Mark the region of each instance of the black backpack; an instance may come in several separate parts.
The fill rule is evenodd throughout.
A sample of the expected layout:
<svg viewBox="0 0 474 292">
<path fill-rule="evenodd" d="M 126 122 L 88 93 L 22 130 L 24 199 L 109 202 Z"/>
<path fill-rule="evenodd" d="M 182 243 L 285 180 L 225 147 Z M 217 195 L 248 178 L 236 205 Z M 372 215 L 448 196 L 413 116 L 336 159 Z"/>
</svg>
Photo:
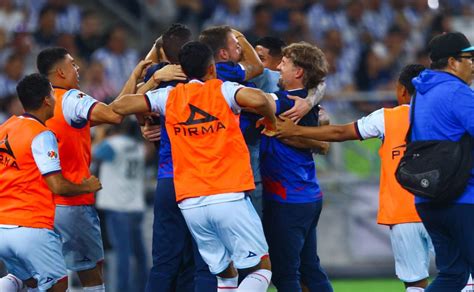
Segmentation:
<svg viewBox="0 0 474 292">
<path fill-rule="evenodd" d="M 432 204 L 442 204 L 451 202 L 459 197 L 465 190 L 471 175 L 472 165 L 472 145 L 470 133 L 465 133 L 459 141 L 437 140 L 419 141 L 411 142 L 411 134 L 414 121 L 414 117 L 416 98 L 416 94 L 413 99 L 410 118 L 411 122 L 406 138 L 407 145 L 404 155 L 401 159 L 395 174 L 397 180 L 403 188 L 415 195 L 423 198 L 430 199 Z"/>
</svg>

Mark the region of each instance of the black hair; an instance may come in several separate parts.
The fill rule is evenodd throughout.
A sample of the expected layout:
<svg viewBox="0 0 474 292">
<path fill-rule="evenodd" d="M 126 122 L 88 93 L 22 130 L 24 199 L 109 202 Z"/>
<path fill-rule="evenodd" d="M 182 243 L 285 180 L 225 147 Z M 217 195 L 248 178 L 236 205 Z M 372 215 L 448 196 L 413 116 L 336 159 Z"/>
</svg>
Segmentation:
<svg viewBox="0 0 474 292">
<path fill-rule="evenodd" d="M 259 3 L 255 5 L 252 10 L 254 16 L 255 16 L 260 13 L 260 12 L 265 11 L 271 12 L 271 6 L 265 3 Z"/>
<path fill-rule="evenodd" d="M 448 62 L 450 57 L 445 57 L 440 59 L 439 59 L 435 61 L 432 61 L 431 65 L 430 63 L 430 68 L 436 70 L 440 70 L 444 69 L 448 66 Z"/>
<path fill-rule="evenodd" d="M 255 44 L 255 46 L 259 45 L 265 48 L 269 49 L 269 53 L 271 56 L 278 57 L 282 55 L 282 51 L 285 46 L 286 48 L 286 43 L 282 40 L 279 38 L 270 36 L 266 36 L 257 40 Z"/>
<path fill-rule="evenodd" d="M 170 26 L 167 31 L 163 34 L 162 39 L 162 47 L 165 54 L 169 62 L 174 64 L 178 64 L 178 57 L 180 49 L 183 45 L 191 40 L 191 32 L 189 28 L 185 25 L 179 23 L 175 23 Z"/>
<path fill-rule="evenodd" d="M 51 48 L 48 48 L 43 50 L 38 54 L 37 59 L 37 68 L 39 72 L 40 73 L 46 76 L 57 63 L 63 60 L 67 54 L 69 54 L 67 50 L 65 48 L 59 47 L 55 47 Z"/>
<path fill-rule="evenodd" d="M 415 93 L 415 89 L 412 83 L 412 79 L 416 77 L 423 71 L 426 69 L 423 65 L 419 64 L 409 64 L 404 67 L 401 71 L 400 75 L 399 76 L 398 82 L 406 88 L 408 92 L 411 96 Z"/>
<path fill-rule="evenodd" d="M 51 92 L 51 84 L 47 77 L 41 74 L 37 73 L 33 73 L 24 77 L 20 81 L 16 87 L 16 91 L 25 111 L 36 110 L 40 108 L 45 98 L 49 96 Z"/>
<path fill-rule="evenodd" d="M 39 15 L 39 19 L 40 19 L 45 15 L 50 12 L 52 12 L 57 13 L 57 9 L 55 7 L 48 5 L 45 6 L 40 10 Z"/>
<path fill-rule="evenodd" d="M 206 75 L 208 66 L 210 65 L 213 60 L 213 54 L 210 48 L 206 44 L 197 41 L 189 42 L 182 47 L 179 54 L 179 62 L 181 65 L 183 72 L 191 79 L 200 79 Z"/>
</svg>

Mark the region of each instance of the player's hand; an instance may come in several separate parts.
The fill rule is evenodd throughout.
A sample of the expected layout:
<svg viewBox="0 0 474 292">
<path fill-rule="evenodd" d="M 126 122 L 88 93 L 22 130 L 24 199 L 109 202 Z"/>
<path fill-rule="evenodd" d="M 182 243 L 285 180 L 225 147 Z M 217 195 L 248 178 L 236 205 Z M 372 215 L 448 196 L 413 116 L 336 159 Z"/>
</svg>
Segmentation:
<svg viewBox="0 0 474 292">
<path fill-rule="evenodd" d="M 146 69 L 152 64 L 152 60 L 141 60 L 136 66 L 132 74 L 133 78 L 138 79 L 136 80 L 141 79 L 145 76 L 146 72 Z"/>
<path fill-rule="evenodd" d="M 241 36 L 244 37 L 244 35 L 239 31 L 233 28 L 231 30 L 234 36 L 237 38 Z"/>
<path fill-rule="evenodd" d="M 288 138 L 294 136 L 297 128 L 297 125 L 290 119 L 285 117 L 279 116 L 276 122 L 276 129 L 275 133 L 276 137 L 281 138 Z"/>
<path fill-rule="evenodd" d="M 304 115 L 305 116 L 311 109 L 311 107 L 307 100 L 299 97 L 295 96 L 288 95 L 288 99 L 289 98 L 295 101 L 295 102 L 294 106 L 290 109 L 281 114 L 280 116 L 286 117 L 290 119 L 296 123 L 298 123 Z"/>
<path fill-rule="evenodd" d="M 181 80 L 185 80 L 188 78 L 187 77 L 182 70 L 180 65 L 170 64 L 157 71 L 153 74 L 153 78 L 156 83 L 157 83 L 164 81 Z"/>
<path fill-rule="evenodd" d="M 161 137 L 161 126 L 159 125 L 155 125 L 151 124 L 150 120 L 146 118 L 145 123 L 145 125 L 141 127 L 141 129 L 142 135 L 144 139 L 150 142 L 155 142 L 160 141 Z"/>
<path fill-rule="evenodd" d="M 319 115 L 318 121 L 319 119 L 319 126 L 329 125 L 330 123 L 330 118 L 327 112 L 324 108 L 320 106 L 319 112 L 318 117 Z"/>
<path fill-rule="evenodd" d="M 98 178 L 92 175 L 88 178 L 83 179 L 82 184 L 85 185 L 88 190 L 87 192 L 95 192 L 101 189 L 102 189 L 102 187 L 101 183 Z"/>
<path fill-rule="evenodd" d="M 275 121 L 271 121 L 265 117 L 260 119 L 256 122 L 256 127 L 264 126 L 263 130 L 260 132 L 263 134 L 270 137 L 275 136 L 276 132 L 275 133 L 276 125 Z"/>
</svg>

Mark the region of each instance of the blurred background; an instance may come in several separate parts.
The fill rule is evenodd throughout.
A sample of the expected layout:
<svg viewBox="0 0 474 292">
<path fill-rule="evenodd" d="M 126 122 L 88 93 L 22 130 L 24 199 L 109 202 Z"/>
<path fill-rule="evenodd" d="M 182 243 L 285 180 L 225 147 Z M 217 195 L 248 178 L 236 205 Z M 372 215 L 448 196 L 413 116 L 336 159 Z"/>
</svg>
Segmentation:
<svg viewBox="0 0 474 292">
<path fill-rule="evenodd" d="M 350 122 L 383 106 L 391 107 L 396 104 L 394 88 L 398 72 L 406 64 L 414 62 L 430 66 L 425 44 L 435 35 L 443 32 L 460 31 L 474 42 L 474 0 L 285 0 L 79 0 L 0 0 L 0 124 L 13 114 L 22 114 L 22 108 L 16 96 L 15 84 L 25 75 L 36 71 L 35 64 L 37 53 L 45 47 L 63 46 L 72 54 L 80 68 L 82 90 L 99 100 L 109 102 L 115 98 L 137 62 L 144 57 L 157 37 L 174 21 L 188 24 L 196 36 L 204 27 L 227 24 L 243 32 L 251 43 L 264 36 L 278 36 L 288 44 L 304 40 L 315 44 L 324 50 L 330 65 L 325 98 L 322 103 L 329 113 L 333 124 Z M 379 161 L 378 153 L 379 141 L 332 143 L 328 156 L 315 156 L 320 181 L 325 197 L 324 207 L 318 230 L 318 249 L 323 265 L 332 278 L 345 277 L 394 277 L 394 266 L 387 227 L 375 224 L 378 201 Z M 151 259 L 152 211 L 157 163 L 153 145 L 141 141 L 138 145 L 147 149 L 142 157 L 133 156 L 128 169 L 132 175 L 141 174 L 144 179 L 136 194 L 144 199 L 145 205 L 136 208 L 142 215 L 139 245 L 143 243 L 147 262 L 131 259 L 131 266 L 149 267 Z M 104 240 L 107 249 L 106 260 L 108 291 L 115 291 L 114 261 L 117 256 L 133 256 L 109 249 L 106 227 L 104 223 Z M 96 132 L 96 143 L 106 139 L 115 129 L 101 129 Z M 137 137 L 137 126 L 131 126 L 128 131 L 120 131 L 122 135 Z M 99 173 L 104 156 L 98 155 L 92 169 Z"/>
</svg>

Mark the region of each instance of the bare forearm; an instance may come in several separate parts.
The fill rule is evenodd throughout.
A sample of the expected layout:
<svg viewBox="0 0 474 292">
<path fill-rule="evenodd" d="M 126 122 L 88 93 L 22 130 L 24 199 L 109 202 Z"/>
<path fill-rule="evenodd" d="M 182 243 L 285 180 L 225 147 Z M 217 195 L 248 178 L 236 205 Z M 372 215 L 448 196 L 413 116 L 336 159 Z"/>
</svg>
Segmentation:
<svg viewBox="0 0 474 292">
<path fill-rule="evenodd" d="M 237 38 L 242 48 L 242 55 L 243 59 L 241 63 L 245 68 L 246 73 L 245 80 L 249 80 L 263 73 L 264 68 L 262 63 L 258 55 L 254 49 L 245 37 L 245 36 L 241 34 L 237 34 Z"/>
<path fill-rule="evenodd" d="M 293 147 L 299 148 L 302 149 L 313 149 L 319 153 L 326 154 L 329 149 L 329 144 L 328 142 L 320 141 L 308 138 L 300 137 L 292 137 L 288 138 L 282 139 L 282 142 Z"/>
<path fill-rule="evenodd" d="M 73 183 L 63 177 L 62 174 L 58 174 L 53 177 L 46 177 L 46 181 L 49 188 L 53 193 L 64 196 L 73 196 L 88 193 L 95 191 L 95 190 L 91 188 L 89 184 L 83 183 L 85 182 L 79 184 Z"/>
<path fill-rule="evenodd" d="M 299 126 L 295 127 L 294 136 L 308 138 L 317 140 L 322 141 L 336 142 L 340 142 L 350 140 L 358 140 L 359 138 L 355 130 L 353 123 L 343 125 L 331 125 L 316 127 L 309 127 Z"/>
</svg>

